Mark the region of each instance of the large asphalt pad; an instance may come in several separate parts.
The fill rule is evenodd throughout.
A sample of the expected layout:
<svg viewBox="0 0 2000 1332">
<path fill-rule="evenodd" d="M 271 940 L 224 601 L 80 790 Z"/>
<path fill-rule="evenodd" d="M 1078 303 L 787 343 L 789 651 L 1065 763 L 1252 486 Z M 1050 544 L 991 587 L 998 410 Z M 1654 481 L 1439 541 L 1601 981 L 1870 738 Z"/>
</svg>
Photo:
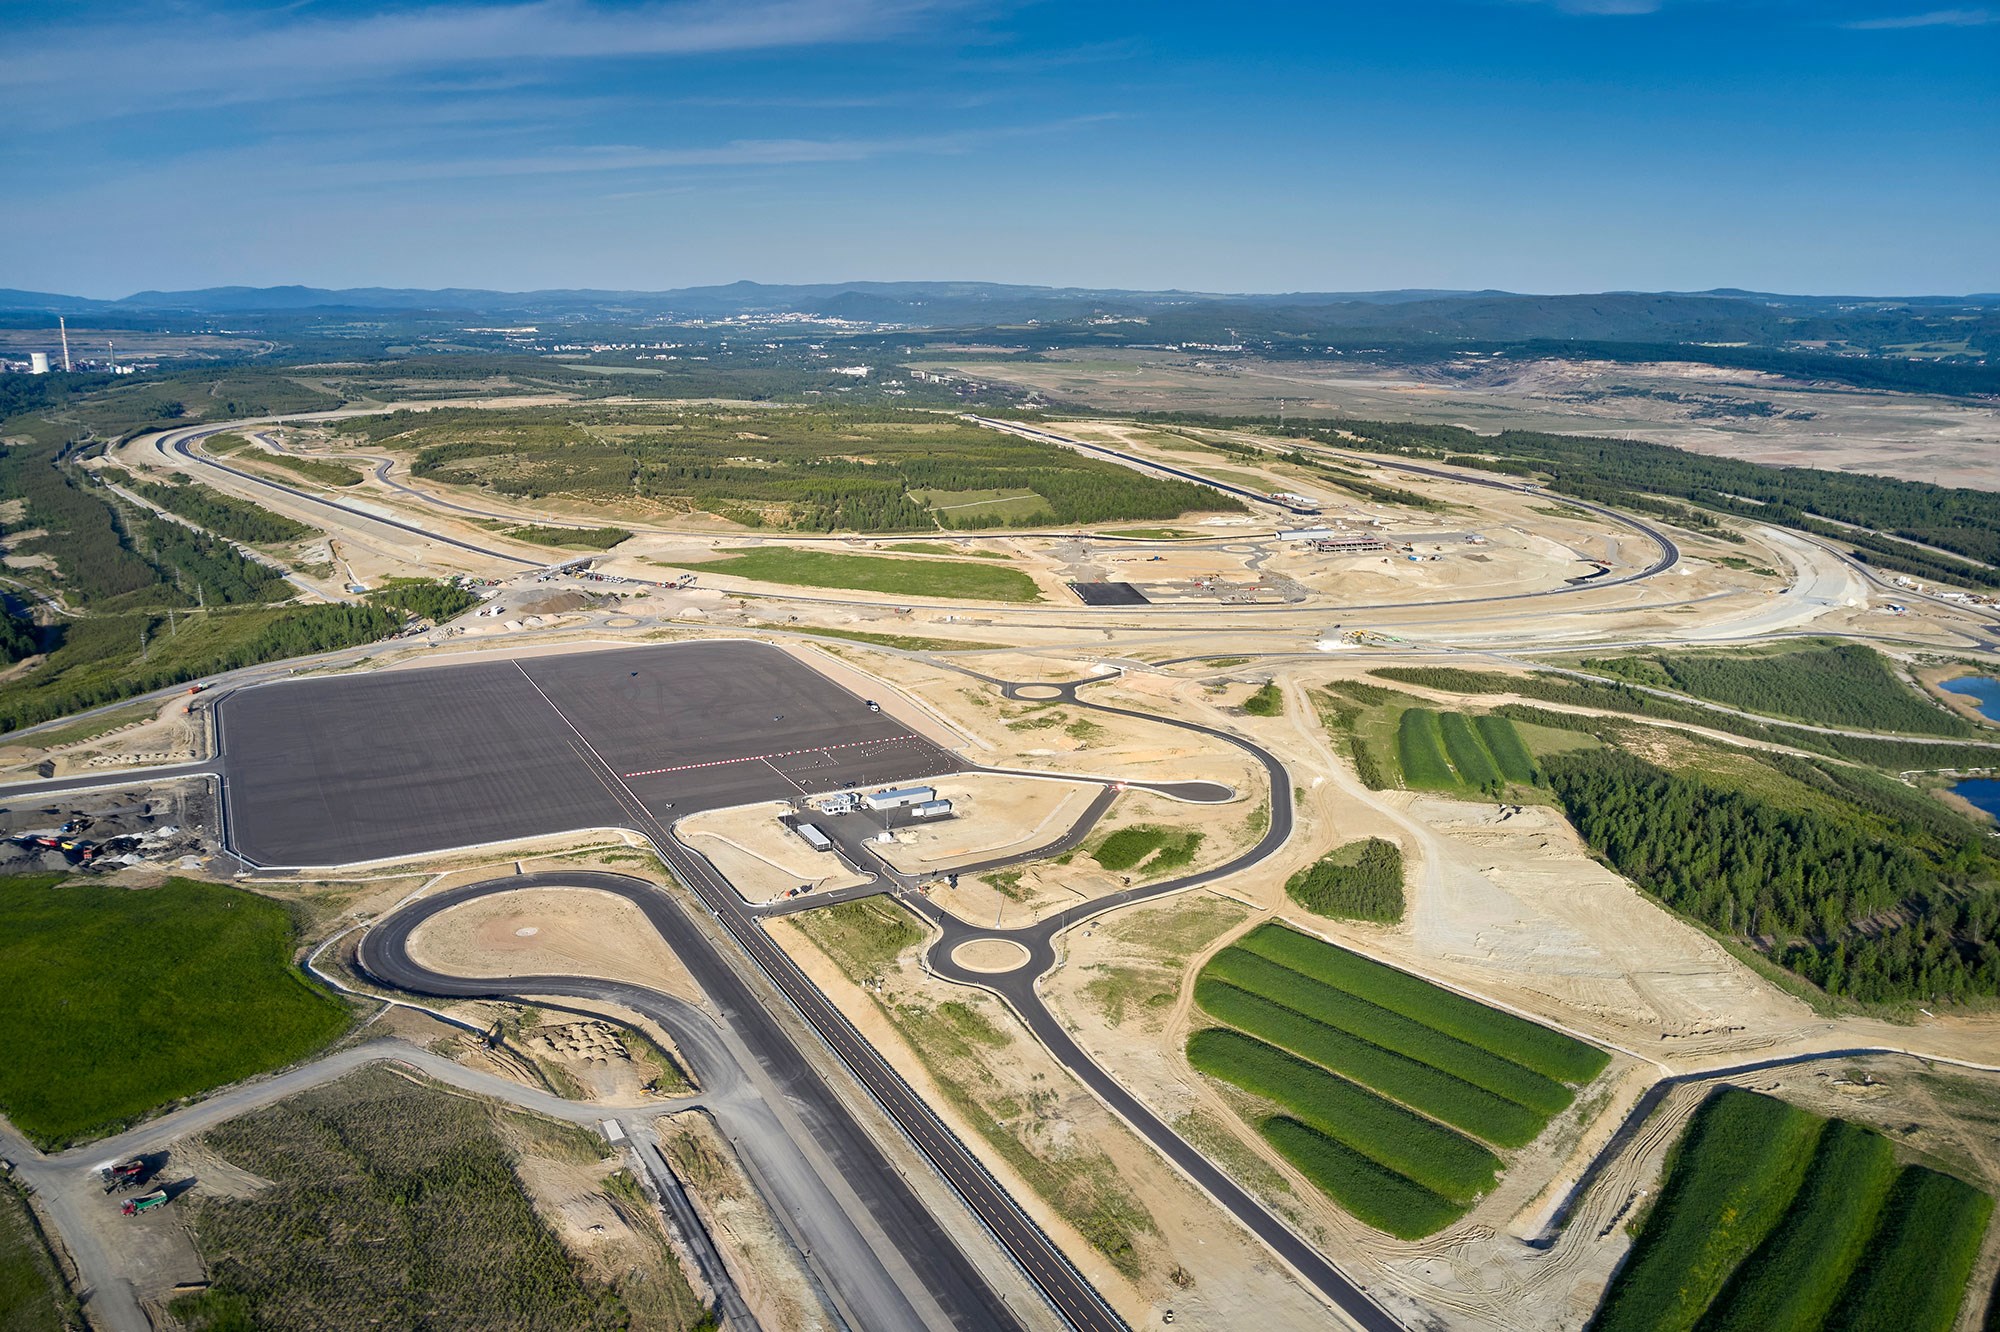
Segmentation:
<svg viewBox="0 0 2000 1332">
<path fill-rule="evenodd" d="M 958 762 L 777 648 L 750 642 L 708 642 L 413 669 L 365 677 L 291 681 L 247 689 L 219 703 L 227 817 L 232 847 L 252 862 L 276 866 L 336 865 L 595 827 L 632 825 L 632 799 L 670 820 L 688 812 L 859 783 L 887 782 L 951 771 Z"/>
</svg>

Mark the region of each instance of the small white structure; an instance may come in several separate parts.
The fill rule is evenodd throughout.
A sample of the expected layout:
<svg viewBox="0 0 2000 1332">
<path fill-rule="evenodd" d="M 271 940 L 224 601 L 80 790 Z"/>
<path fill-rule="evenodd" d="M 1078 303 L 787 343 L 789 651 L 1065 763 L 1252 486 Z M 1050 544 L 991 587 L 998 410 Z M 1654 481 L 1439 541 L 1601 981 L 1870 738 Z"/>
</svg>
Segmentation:
<svg viewBox="0 0 2000 1332">
<path fill-rule="evenodd" d="M 928 819 L 949 816 L 952 812 L 952 802 L 948 799 L 933 799 L 910 807 L 910 815 L 911 819 Z"/>
<path fill-rule="evenodd" d="M 864 797 L 864 804 L 872 811 L 883 811 L 915 806 L 936 800 L 935 788 L 925 786 L 890 789 L 870 794 Z"/>
<path fill-rule="evenodd" d="M 831 840 L 818 826 L 808 823 L 795 824 L 795 830 L 801 839 L 816 851 L 830 851 L 834 848 Z"/>
<path fill-rule="evenodd" d="M 50 359 L 48 353 L 37 351 L 30 353 L 30 373 L 36 375 L 47 375 L 50 371 Z"/>
</svg>

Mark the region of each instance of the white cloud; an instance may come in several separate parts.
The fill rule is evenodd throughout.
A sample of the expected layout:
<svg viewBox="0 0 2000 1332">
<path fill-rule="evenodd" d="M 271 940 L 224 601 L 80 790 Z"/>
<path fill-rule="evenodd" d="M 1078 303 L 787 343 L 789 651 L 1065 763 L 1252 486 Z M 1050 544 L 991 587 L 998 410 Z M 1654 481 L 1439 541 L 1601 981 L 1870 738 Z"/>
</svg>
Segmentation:
<svg viewBox="0 0 2000 1332">
<path fill-rule="evenodd" d="M 201 91 L 271 95 L 397 76 L 416 71 L 504 62 L 715 54 L 876 40 L 902 33 L 933 14 L 962 7 L 963 0 L 661 0 L 615 8 L 592 0 L 527 0 L 508 4 L 441 4 L 340 19 L 305 17 L 294 10 L 260 15 L 182 9 L 170 21 L 107 24 L 80 32 L 72 26 L 45 28 L 40 42 L 17 36 L 0 56 L 0 89 L 18 93 L 60 85 L 115 86 L 122 82 L 157 93 Z"/>
<path fill-rule="evenodd" d="M 1986 8 L 1952 8 L 1900 16 L 1891 16 L 1847 22 L 1841 26 L 1856 30 L 1899 30 L 1934 27 L 1972 27 L 1989 25 L 2000 21 L 2000 14 Z"/>
</svg>

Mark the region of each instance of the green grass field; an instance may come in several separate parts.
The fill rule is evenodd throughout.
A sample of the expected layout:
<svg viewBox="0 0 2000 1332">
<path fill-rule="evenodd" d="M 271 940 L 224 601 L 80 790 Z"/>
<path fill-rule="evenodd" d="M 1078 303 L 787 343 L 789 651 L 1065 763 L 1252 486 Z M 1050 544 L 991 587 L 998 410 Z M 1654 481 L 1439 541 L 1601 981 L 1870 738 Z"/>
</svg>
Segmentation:
<svg viewBox="0 0 2000 1332">
<path fill-rule="evenodd" d="M 1593 1332 L 1818 1332 L 1819 1328 L 1898 1332 L 1950 1332 L 1956 1321 L 1993 1207 L 1992 1197 L 1953 1177 L 1916 1165 L 1897 1168 L 1891 1143 L 1871 1128 L 1819 1117 L 1769 1097 L 1725 1087 L 1705 1100 L 1672 1153 L 1661 1191 L 1591 1325 Z"/>
<path fill-rule="evenodd" d="M 1291 1117 L 1449 1201 L 1468 1204 L 1492 1185 L 1501 1166 L 1497 1156 L 1480 1144 L 1324 1068 L 1243 1033 L 1226 1028 L 1206 1028 L 1191 1035 L 1187 1055 L 1195 1068 L 1275 1103 Z"/>
<path fill-rule="evenodd" d="M 1595 1078 L 1609 1061 L 1606 1052 L 1554 1030 L 1504 1012 L 1439 987 L 1416 976 L 1277 925 L 1265 925 L 1245 936 L 1238 943 L 1315 980 L 1374 1003 L 1464 1042 L 1475 1044 L 1555 1081 L 1582 1083 Z"/>
<path fill-rule="evenodd" d="M 1506 781 L 1523 785 L 1539 785 L 1541 778 L 1528 748 L 1511 719 L 1488 713 L 1479 715 L 1475 723 L 1478 734 Z"/>
<path fill-rule="evenodd" d="M 760 547 L 706 560 L 665 560 L 660 563 L 681 568 L 791 586 L 855 589 L 902 596 L 939 597 L 1008 602 L 1035 602 L 1042 598 L 1032 578 L 1017 570 L 989 565 L 847 554 L 785 547 Z"/>
<path fill-rule="evenodd" d="M 278 467 L 310 480 L 337 487 L 359 486 L 364 478 L 359 470 L 347 465 L 322 459 L 269 452 L 258 452 L 247 456 L 253 462 Z"/>
<path fill-rule="evenodd" d="M 1439 714 L 1431 708 L 1413 707 L 1404 711 L 1398 724 L 1396 743 L 1396 755 L 1406 785 L 1413 789 L 1456 790 L 1461 785 L 1446 753 Z"/>
<path fill-rule="evenodd" d="M 1497 789 L 1502 780 L 1501 771 L 1481 736 L 1464 713 L 1451 712 L 1440 715 L 1438 720 L 1446 751 L 1460 781 L 1464 784 L 1483 790 Z"/>
<path fill-rule="evenodd" d="M 0 972 L 7 976 L 7 1002 L 0 1010 L 0 1105 L 17 1127 L 46 1148 L 110 1132 L 165 1104 L 295 1061 L 319 1050 L 349 1026 L 348 1006 L 309 983 L 291 963 L 295 937 L 289 913 L 277 903 L 236 889 L 184 880 L 140 891 L 45 876 L 0 880 Z"/>
<path fill-rule="evenodd" d="M 1513 1149 L 1529 1144 L 1573 1097 L 1571 1088 L 1507 1056 L 1522 1049 L 1583 1079 L 1595 1076 L 1609 1057 L 1570 1038 L 1488 1008 L 1282 926 L 1266 924 L 1213 957 L 1198 976 L 1195 1000 L 1221 1027 L 1197 1031 L 1188 1044 L 1188 1058 L 1196 1068 L 1262 1098 L 1276 1109 L 1254 1114 L 1257 1130 L 1336 1202 L 1370 1225 L 1407 1239 L 1429 1234 L 1456 1219 L 1492 1184 L 1503 1164 L 1492 1148 Z M 1425 1024 L 1440 1020 L 1498 1046 L 1504 1054 Z M 1458 1009 L 1460 1003 L 1492 1016 L 1480 1021 Z M 1434 993 L 1425 1000 L 1402 981 Z"/>
<path fill-rule="evenodd" d="M 966 557 L 1005 561 L 1013 557 L 1002 551 L 964 547 L 938 542 L 911 541 L 886 544 L 882 549 L 895 552 Z"/>
</svg>

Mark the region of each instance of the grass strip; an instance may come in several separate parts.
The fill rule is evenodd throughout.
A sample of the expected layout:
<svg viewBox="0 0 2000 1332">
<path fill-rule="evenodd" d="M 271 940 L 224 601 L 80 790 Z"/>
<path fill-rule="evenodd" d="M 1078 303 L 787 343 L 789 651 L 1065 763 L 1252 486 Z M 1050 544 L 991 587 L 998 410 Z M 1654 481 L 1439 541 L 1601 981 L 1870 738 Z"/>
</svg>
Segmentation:
<svg viewBox="0 0 2000 1332">
<path fill-rule="evenodd" d="M 1186 1050 L 1194 1068 L 1275 1102 L 1295 1118 L 1409 1180 L 1454 1202 L 1469 1202 L 1491 1186 L 1501 1166 L 1498 1158 L 1486 1147 L 1347 1080 L 1252 1037 L 1225 1028 L 1206 1028 L 1191 1035 Z"/>
<path fill-rule="evenodd" d="M 1451 711 L 1439 716 L 1439 726 L 1448 756 L 1460 779 L 1465 783 L 1481 790 L 1490 790 L 1498 787 L 1501 781 L 1500 768 L 1465 714 Z"/>
<path fill-rule="evenodd" d="M 1427 708 L 1411 708 L 1404 711 L 1399 720 L 1396 739 L 1398 759 L 1407 785 L 1415 789 L 1453 790 L 1460 784 L 1446 754 L 1438 712 Z"/>
<path fill-rule="evenodd" d="M 1477 716 L 1475 725 L 1488 750 L 1507 780 L 1524 785 L 1539 784 L 1541 779 L 1532 757 L 1512 721 L 1505 717 L 1489 713 Z"/>
<path fill-rule="evenodd" d="M 1823 1131 L 1803 1185 L 1775 1231 L 1739 1270 L 1701 1325 L 1716 1332 L 1814 1332 L 1824 1326 L 1858 1260 L 1867 1248 L 1898 1172 L 1892 1146 L 1883 1135 L 1850 1122 L 1835 1120 Z"/>
<path fill-rule="evenodd" d="M 1658 1200 L 1590 1326 L 1593 1332 L 1691 1332 L 1741 1262 L 1768 1237 L 1797 1192 L 1824 1121 L 1772 1098 L 1725 1087 L 1699 1108 L 1669 1169 Z"/>
<path fill-rule="evenodd" d="M 350 487 L 360 485 L 364 477 L 357 469 L 340 463 L 275 452 L 261 452 L 250 457 L 256 463 L 273 465 L 318 482 L 337 487 Z"/>
<path fill-rule="evenodd" d="M 758 547 L 707 560 L 660 560 L 668 566 L 783 585 L 863 590 L 901 596 L 954 597 L 1003 602 L 1032 602 L 1042 600 L 1034 579 L 1016 569 L 991 564 L 858 555 L 783 547 Z"/>
<path fill-rule="evenodd" d="M 633 533 L 627 529 L 611 526 L 585 529 L 540 525 L 528 525 L 506 529 L 503 534 L 518 540 L 546 546 L 598 550 L 608 550 L 631 538 Z"/>
<path fill-rule="evenodd" d="M 1547 1122 L 1546 1117 L 1417 1061 L 1382 1048 L 1217 979 L 1205 977 L 1197 981 L 1196 1001 L 1213 1017 L 1434 1118 L 1501 1147 L 1520 1147 L 1533 1140 Z"/>
<path fill-rule="evenodd" d="M 1307 1178 L 1353 1216 L 1371 1226 L 1402 1239 L 1413 1240 L 1427 1236 L 1456 1220 L 1466 1209 L 1381 1166 L 1293 1118 L 1276 1116 L 1263 1120 L 1258 1129 L 1269 1142 Z"/>
<path fill-rule="evenodd" d="M 1992 1197 L 1957 1179 L 1919 1166 L 1910 1166 L 1896 1179 L 1879 1226 L 1826 1328 L 1831 1332 L 1949 1332 L 1955 1324 L 1994 1204 Z"/>
<path fill-rule="evenodd" d="M 1561 1084 L 1490 1051 L 1456 1039 L 1412 1019 L 1320 982 L 1240 946 L 1218 952 L 1203 972 L 1374 1044 L 1444 1072 L 1544 1115 L 1557 1114 L 1573 1100 L 1572 1092 Z"/>
<path fill-rule="evenodd" d="M 1278 925 L 1266 924 L 1239 940 L 1239 944 L 1336 988 L 1342 989 L 1466 1042 L 1485 1048 L 1556 1081 L 1583 1083 L 1595 1078 L 1610 1058 L 1604 1051 L 1554 1030 L 1456 994 L 1413 975 Z"/>
</svg>

